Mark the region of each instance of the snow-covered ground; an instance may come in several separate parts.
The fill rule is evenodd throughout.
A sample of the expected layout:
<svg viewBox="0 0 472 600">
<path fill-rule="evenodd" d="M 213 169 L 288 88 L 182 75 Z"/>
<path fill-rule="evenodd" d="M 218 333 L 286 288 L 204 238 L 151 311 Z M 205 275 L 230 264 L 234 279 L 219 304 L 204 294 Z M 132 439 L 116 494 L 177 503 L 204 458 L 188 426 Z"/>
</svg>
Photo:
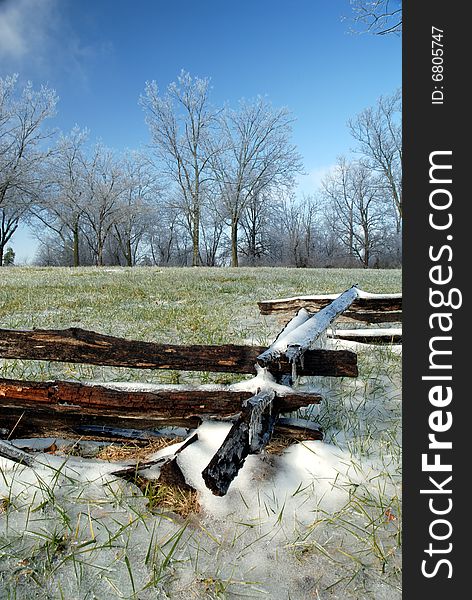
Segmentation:
<svg viewBox="0 0 472 600">
<path fill-rule="evenodd" d="M 214 497 L 204 484 L 201 473 L 229 430 L 229 424 L 205 422 L 198 430 L 198 439 L 176 458 L 184 474 L 199 493 L 200 512 L 185 519 L 169 511 L 151 512 L 145 497 L 136 486 L 112 475 L 118 464 L 72 456 L 36 453 L 37 465 L 33 470 L 0 458 L 0 599 L 106 600 L 115 598 L 156 599 L 266 598 L 271 600 L 338 599 L 401 599 L 401 346 L 380 347 L 339 340 L 326 340 L 326 345 L 357 351 L 360 371 L 359 378 L 301 378 L 298 389 L 321 392 L 323 402 L 300 411 L 297 416 L 318 421 L 325 431 L 324 441 L 295 443 L 280 454 L 250 455 L 225 497 Z M 129 284 L 120 306 L 117 286 L 113 305 L 109 293 L 99 298 L 94 290 L 106 289 L 100 282 L 116 277 L 116 273 L 72 271 L 62 294 L 51 294 L 51 300 L 42 298 L 45 280 L 26 274 L 35 292 L 8 312 L 3 325 L 12 327 L 45 326 L 31 307 L 36 300 L 49 307 L 47 327 L 70 326 L 73 315 L 82 320 L 75 324 L 117 335 L 159 340 L 160 331 L 174 332 L 176 342 L 267 341 L 280 327 L 273 320 L 258 317 L 255 307 L 239 313 L 248 321 L 236 320 L 233 307 L 246 297 L 254 307 L 254 300 L 280 294 L 278 289 L 268 294 L 272 281 L 282 281 L 283 271 L 256 273 L 266 288 L 256 289 L 251 270 L 237 271 L 243 287 L 231 280 L 227 287 L 236 293 L 232 304 L 216 292 L 224 287 L 224 271 L 197 272 L 198 295 L 209 287 L 212 298 L 192 296 L 191 285 L 165 271 L 168 281 L 156 286 L 157 271 L 141 289 L 139 272 L 120 271 Z M 41 375 L 95 380 L 101 370 L 47 365 Z M 22 364 L 4 363 L 3 376 L 29 377 Z M 304 279 L 321 275 L 314 270 L 287 270 L 287 277 Z M 287 287 L 284 295 L 324 290 L 307 281 L 304 288 Z M 120 380 L 136 386 L 143 373 L 124 373 Z M 51 271 L 42 271 L 50 288 L 62 284 Z M 367 275 L 356 271 L 355 275 L 340 274 L 351 282 Z M 150 479 L 159 475 L 157 466 L 143 472 Z M 122 319 L 118 332 L 112 327 L 117 316 Z M 195 338 L 186 336 L 196 320 Z M 189 305 L 195 308 L 192 321 L 187 319 Z M 350 287 L 343 282 L 330 287 L 339 290 Z M 169 446 L 157 455 L 172 452 L 176 447 Z M 222 316 L 218 322 L 212 320 L 212 313 Z M 110 371 L 103 371 L 104 380 L 109 380 Z M 162 312 L 169 321 L 158 320 Z M 100 319 L 100 328 L 91 319 Z M 367 282 L 360 287 L 373 289 Z"/>
<path fill-rule="evenodd" d="M 205 422 L 197 431 L 199 439 L 178 455 L 178 462 L 187 480 L 198 490 L 201 512 L 185 520 L 172 513 L 152 514 L 147 510 L 146 501 L 135 486 L 109 474 L 118 464 L 80 458 L 39 454 L 37 469 L 26 468 L 4 459 L 0 460 L 0 498 L 4 498 L 0 526 L 0 598 L 269 598 L 273 600 L 315 598 L 400 598 L 400 451 L 399 428 L 400 406 L 398 365 L 388 364 L 398 358 L 387 349 L 366 351 L 366 345 L 360 353 L 361 375 L 358 379 L 311 378 L 300 381 L 300 388 L 321 390 L 325 398 L 321 407 L 309 407 L 302 416 L 319 420 L 326 430 L 326 440 L 293 444 L 280 455 L 266 454 L 250 456 L 225 497 L 214 497 L 205 486 L 200 474 L 229 431 L 229 424 Z M 143 472 L 150 479 L 159 475 L 157 467 Z M 176 447 L 170 446 L 151 458 L 174 451 Z"/>
</svg>

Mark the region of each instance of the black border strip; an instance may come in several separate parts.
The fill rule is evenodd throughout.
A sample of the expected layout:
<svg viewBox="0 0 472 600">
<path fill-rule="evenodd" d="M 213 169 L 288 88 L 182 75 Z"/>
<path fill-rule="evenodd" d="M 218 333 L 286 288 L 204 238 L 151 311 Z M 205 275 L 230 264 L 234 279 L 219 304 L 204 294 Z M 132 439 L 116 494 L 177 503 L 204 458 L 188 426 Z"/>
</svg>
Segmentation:
<svg viewBox="0 0 472 600">
<path fill-rule="evenodd" d="M 471 171 L 468 126 L 472 106 L 468 99 L 467 85 L 471 70 L 469 42 L 470 30 L 463 4 L 431 0 L 425 3 L 410 1 L 403 4 L 403 80 L 404 206 L 403 403 L 404 457 L 403 470 L 404 492 L 404 594 L 405 599 L 418 598 L 418 593 L 426 593 L 429 600 L 467 597 L 470 554 L 468 544 L 471 469 L 468 454 L 470 395 L 465 379 L 469 362 L 466 278 L 470 268 L 470 194 L 466 187 L 466 179 Z M 457 304 L 462 293 L 462 306 L 432 308 L 429 289 L 442 291 L 445 298 L 453 287 L 452 304 Z M 446 431 L 436 434 L 436 439 L 452 443 L 452 449 L 428 449 L 429 436 L 440 423 L 446 427 L 452 417 L 452 424 Z M 436 460 L 452 467 L 452 471 L 433 471 L 422 468 L 422 456 L 426 452 L 429 465 Z M 448 333 L 439 330 L 439 318 L 431 318 L 432 313 L 449 313 L 440 323 L 453 325 Z M 447 397 L 449 386 L 453 399 L 441 407 L 433 406 L 431 400 Z M 433 44 L 432 26 L 443 30 L 443 37 L 437 39 L 443 46 Z M 450 170 L 438 169 L 429 174 L 431 163 L 453 166 Z M 430 342 L 435 349 L 451 350 L 453 354 L 431 355 Z M 430 215 L 436 225 L 447 224 L 452 217 L 451 226 L 441 230 L 431 226 Z M 452 200 L 449 208 L 435 209 L 430 204 L 446 204 L 451 196 Z M 423 376 L 451 376 L 451 380 L 422 379 Z M 433 50 L 443 48 L 442 60 L 433 59 Z M 442 69 L 433 69 L 434 63 L 442 65 L 443 78 L 432 79 Z M 451 275 L 449 283 L 433 283 L 430 278 L 445 279 Z M 434 365 L 450 365 L 452 369 L 432 368 L 431 359 Z M 435 336 L 451 336 L 451 340 L 431 340 Z M 440 295 L 436 294 L 432 300 L 440 304 Z M 438 385 L 435 396 L 431 388 Z M 440 409 L 441 415 L 431 415 Z M 448 510 L 441 515 L 432 513 Z M 442 182 L 451 178 L 451 183 Z"/>
</svg>

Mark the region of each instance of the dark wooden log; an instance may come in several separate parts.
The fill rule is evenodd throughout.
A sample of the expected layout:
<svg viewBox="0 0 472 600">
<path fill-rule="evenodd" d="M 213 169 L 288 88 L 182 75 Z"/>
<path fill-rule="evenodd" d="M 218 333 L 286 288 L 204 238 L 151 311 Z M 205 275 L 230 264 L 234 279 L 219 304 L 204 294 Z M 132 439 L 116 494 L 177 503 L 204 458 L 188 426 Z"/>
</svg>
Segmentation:
<svg viewBox="0 0 472 600">
<path fill-rule="evenodd" d="M 168 433 L 164 433 L 158 429 L 167 426 L 167 422 L 156 421 L 156 429 L 144 429 L 144 423 L 142 430 L 137 428 L 136 420 L 130 419 L 125 423 L 130 427 L 120 427 L 113 417 L 70 415 L 58 415 L 50 410 L 38 409 L 31 409 L 27 411 L 20 409 L 0 408 L 1 412 L 0 422 L 5 426 L 0 429 L 0 439 L 17 439 L 35 437 L 100 440 L 113 442 L 134 440 L 132 441 L 143 444 L 157 437 L 168 436 Z M 309 430 L 303 433 L 304 427 L 284 424 L 284 418 L 280 417 L 275 424 L 274 433 L 292 437 L 297 440 L 308 439 L 323 439 L 320 437 L 313 438 Z M 185 428 L 184 434 L 196 428 L 201 424 L 202 420 L 197 417 L 176 420 L 176 426 Z M 11 431 L 22 416 L 12 436 Z M 152 420 L 147 426 L 153 426 Z"/>
<path fill-rule="evenodd" d="M 339 316 L 339 321 L 354 321 L 370 322 L 374 323 L 379 322 L 401 322 L 402 318 L 402 294 L 366 294 L 360 290 L 360 295 L 344 313 Z M 262 301 L 258 302 L 258 304 L 261 314 L 265 315 L 296 311 L 303 308 L 311 312 L 318 312 L 327 306 L 337 296 L 333 295 L 317 295 Z M 361 297 L 363 293 L 366 297 Z"/>
<path fill-rule="evenodd" d="M 179 439 L 189 433 L 189 429 L 166 427 L 159 429 L 134 429 L 136 428 L 127 429 L 115 427 L 91 425 L 74 426 L 74 431 L 77 435 L 107 441 L 113 441 L 132 440 L 146 445 L 150 440 L 166 438 L 170 439 L 175 438 Z"/>
<path fill-rule="evenodd" d="M 197 427 L 203 419 L 212 416 L 226 417 L 239 414 L 243 402 L 252 396 L 252 392 L 235 390 L 228 386 L 201 386 L 197 388 L 188 388 L 184 386 L 152 386 L 152 391 L 132 391 L 101 385 L 89 385 L 66 381 L 38 382 L 0 379 L 0 427 L 8 436 L 15 426 L 15 436 L 41 435 L 66 436 L 71 433 L 81 433 L 81 428 L 88 426 L 130 429 L 151 429 L 166 426 L 180 426 L 189 429 Z M 277 407 L 285 412 L 294 411 L 303 406 L 320 402 L 321 398 L 318 394 L 294 393 L 277 398 Z"/>
<path fill-rule="evenodd" d="M 85 384 L 76 382 L 60 381 L 39 382 L 18 380 L 0 379 L 0 406 L 30 407 L 34 405 L 53 408 L 58 412 L 67 413 L 99 414 L 129 418 L 146 418 L 171 419 L 175 417 L 210 416 L 215 415 L 226 416 L 239 412 L 244 401 L 251 397 L 251 392 L 225 385 L 179 386 L 181 385 L 165 386 L 154 385 L 142 390 L 129 390 L 117 384 Z M 294 391 L 279 397 L 280 410 L 288 412 L 320 401 L 320 396 Z"/>
<path fill-rule="evenodd" d="M 85 363 L 98 365 L 147 369 L 171 369 L 189 371 L 229 372 L 250 374 L 254 372 L 258 356 L 264 351 L 266 347 L 229 345 L 214 346 L 208 345 L 191 345 L 187 346 L 160 344 L 122 339 L 76 328 L 62 330 L 43 330 L 21 331 L 0 329 L 0 357 L 12 359 L 41 360 L 56 362 Z M 346 367 L 344 355 L 339 355 L 334 351 L 315 351 L 306 355 L 304 375 L 349 376 L 358 375 L 352 369 L 352 360 Z M 282 361 L 274 365 L 275 371 L 291 373 L 291 365 Z"/>
<path fill-rule="evenodd" d="M 98 410 L 95 415 L 78 409 L 65 412 L 54 407 L 40 406 L 34 403 L 17 406 L 8 403 L 0 398 L 0 422 L 3 438 L 48 437 L 102 439 L 120 439 L 115 433 L 110 435 L 95 433 L 100 428 L 131 431 L 139 429 L 148 430 L 171 426 L 181 427 L 187 429 L 196 429 L 202 422 L 202 418 L 195 416 L 186 418 L 182 417 L 157 418 L 144 416 L 126 418 L 115 415 L 103 414 Z M 129 435 L 123 436 L 129 439 Z M 95 429 L 90 431 L 90 427 Z"/>
<path fill-rule="evenodd" d="M 358 377 L 357 353 L 347 350 L 332 350 L 317 349 L 304 351 L 303 364 L 297 368 L 297 375 L 302 376 L 352 377 Z M 292 375 L 292 365 L 286 356 L 281 355 L 277 358 L 272 359 L 266 356 L 262 361 L 258 359 L 258 363 L 262 366 L 266 366 L 268 369 L 276 378 L 281 380 L 282 375 Z"/>
<path fill-rule="evenodd" d="M 323 429 L 319 424 L 309 420 L 303 419 L 279 417 L 275 429 L 276 433 L 282 435 L 286 436 L 298 441 L 311 440 L 323 440 Z"/>
<path fill-rule="evenodd" d="M 225 440 L 202 473 L 206 486 L 216 495 L 221 496 L 226 494 L 230 485 L 243 465 L 247 456 L 261 451 L 271 438 L 278 415 L 278 411 L 274 404 L 275 394 L 273 390 L 267 389 L 260 392 L 245 402 L 241 414 L 230 430 Z"/>
<path fill-rule="evenodd" d="M 0 329 L 0 357 L 75 363 L 83 363 L 143 369 L 165 369 L 245 373 L 253 373 L 257 350 L 250 346 L 224 345 L 195 345 L 181 346 L 123 339 L 77 328 L 61 330 L 43 330 L 21 331 Z"/>
<path fill-rule="evenodd" d="M 214 495 L 220 496 L 224 496 L 227 492 L 231 483 L 237 475 L 250 451 L 249 440 L 249 422 L 247 416 L 241 415 L 237 422 L 233 424 L 225 440 L 202 473 L 203 478 L 207 487 L 211 490 Z"/>
<path fill-rule="evenodd" d="M 333 300 L 324 308 L 297 327 L 291 330 L 289 333 L 280 335 L 274 343 L 258 357 L 258 363 L 263 366 L 276 362 L 281 357 L 288 359 L 289 363 L 299 366 L 303 366 L 302 358 L 306 352 L 310 349 L 313 344 L 327 329 L 332 322 L 354 302 L 358 295 L 357 287 L 353 286 Z"/>
</svg>

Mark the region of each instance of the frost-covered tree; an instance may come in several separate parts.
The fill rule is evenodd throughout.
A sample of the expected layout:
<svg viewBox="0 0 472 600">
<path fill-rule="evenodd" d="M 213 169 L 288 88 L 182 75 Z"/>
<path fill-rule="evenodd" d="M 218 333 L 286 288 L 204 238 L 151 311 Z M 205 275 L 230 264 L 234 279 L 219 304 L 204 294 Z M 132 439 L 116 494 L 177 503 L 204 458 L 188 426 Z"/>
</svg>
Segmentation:
<svg viewBox="0 0 472 600">
<path fill-rule="evenodd" d="M 159 219 L 160 214 L 159 205 L 162 193 L 158 176 L 150 161 L 141 152 L 133 151 L 128 151 L 121 161 L 123 180 L 123 192 L 120 199 L 120 207 L 119 218 L 115 219 L 113 226 L 112 235 L 116 242 L 119 252 L 124 259 L 126 266 L 132 266 L 136 264 L 139 254 L 139 250 L 143 242 L 151 220 Z"/>
<path fill-rule="evenodd" d="M 44 165 L 43 172 L 43 179 L 47 186 L 47 192 L 42 195 L 38 202 L 34 203 L 30 210 L 32 217 L 30 222 L 34 230 L 41 235 L 44 227 L 48 229 L 50 235 L 56 235 L 62 242 L 64 250 L 64 255 L 72 257 L 72 265 L 76 267 L 81 264 L 81 230 L 83 218 L 83 205 L 86 200 L 85 187 L 87 166 L 86 151 L 86 143 L 89 135 L 87 130 L 75 126 L 69 134 L 60 136 L 53 153 Z"/>
<path fill-rule="evenodd" d="M 285 195 L 282 199 L 279 209 L 279 222 L 286 235 L 284 243 L 286 258 L 289 264 L 299 267 L 311 267 L 315 265 L 317 249 L 317 245 L 320 227 L 318 222 L 320 209 L 318 201 L 312 196 L 304 195 L 298 199 L 293 193 Z"/>
<path fill-rule="evenodd" d="M 0 216 L 2 223 L 0 230 L 0 266 L 3 261 L 3 250 L 17 228 L 20 221 L 24 216 L 31 202 L 42 194 L 42 181 L 39 176 L 40 168 L 48 154 L 45 145 L 53 133 L 44 129 L 44 121 L 54 115 L 57 97 L 54 91 L 44 86 L 35 90 L 30 82 L 20 88 L 17 75 L 0 78 Z"/>
<path fill-rule="evenodd" d="M 218 266 L 222 264 L 227 246 L 227 239 L 224 215 L 221 214 L 221 208 L 216 195 L 210 192 L 206 196 L 204 203 L 202 215 L 202 248 L 201 252 L 202 258 L 202 263 L 206 266 Z"/>
<path fill-rule="evenodd" d="M 177 188 L 181 204 L 180 209 L 185 213 L 192 239 L 192 266 L 201 265 L 200 244 L 201 216 L 206 184 L 209 176 L 209 161 L 212 153 L 210 141 L 212 134 L 212 127 L 215 123 L 215 115 L 209 104 L 209 94 L 210 86 L 209 79 L 196 77 L 182 71 L 176 82 L 171 83 L 165 92 L 161 93 L 155 81 L 146 82 L 145 95 L 141 97 L 141 103 L 146 113 L 146 122 L 150 130 L 153 146 L 164 173 Z"/>
<path fill-rule="evenodd" d="M 354 260 L 359 261 L 364 268 L 371 266 L 372 259 L 381 247 L 386 216 L 386 203 L 380 178 L 361 162 L 350 162 L 341 157 L 333 170 L 324 179 L 322 183 L 325 201 L 327 219 L 333 231 L 344 246 L 347 252 L 348 264 L 352 265 Z"/>
<path fill-rule="evenodd" d="M 231 266 L 238 267 L 238 236 L 241 218 L 254 198 L 270 197 L 268 192 L 283 188 L 287 189 L 293 186 L 295 175 L 301 171 L 301 158 L 291 140 L 293 118 L 286 108 L 274 109 L 266 99 L 259 97 L 253 102 L 242 100 L 238 110 L 226 109 L 220 118 L 222 140 L 221 151 L 212 153 L 213 178 L 218 187 L 219 193 L 231 230 Z"/>
<path fill-rule="evenodd" d="M 86 162 L 85 171 L 84 194 L 84 201 L 82 205 L 82 232 L 93 255 L 95 264 L 99 266 L 104 265 L 104 256 L 105 244 L 114 226 L 122 221 L 123 215 L 123 207 L 122 202 L 126 189 L 126 180 L 122 166 L 112 152 L 101 144 L 97 144 Z"/>
<path fill-rule="evenodd" d="M 395 216 L 397 233 L 400 234 L 402 215 L 402 133 L 401 122 L 402 100 L 401 90 L 397 89 L 392 95 L 380 97 L 376 105 L 364 110 L 348 123 L 351 134 L 358 143 L 357 151 L 362 155 L 361 161 L 366 167 L 379 174 L 385 193 L 389 198 Z"/>
<path fill-rule="evenodd" d="M 402 31 L 402 0 L 351 0 L 352 12 L 352 16 L 355 26 L 355 31 L 362 33 L 365 32 L 380 35 L 395 34 L 399 35 Z"/>
<path fill-rule="evenodd" d="M 191 263 L 192 253 L 192 241 L 187 229 L 182 219 L 182 215 L 178 212 L 169 204 L 163 203 L 159 208 L 159 213 L 149 221 L 145 237 L 147 251 L 145 264 L 186 266 Z"/>
<path fill-rule="evenodd" d="M 246 257 L 246 262 L 251 265 L 255 265 L 261 262 L 268 255 L 270 246 L 270 224 L 274 221 L 278 221 L 275 209 L 275 200 L 267 197 L 263 194 L 255 193 L 249 200 L 240 220 L 242 232 L 239 248 L 240 253 Z"/>
</svg>

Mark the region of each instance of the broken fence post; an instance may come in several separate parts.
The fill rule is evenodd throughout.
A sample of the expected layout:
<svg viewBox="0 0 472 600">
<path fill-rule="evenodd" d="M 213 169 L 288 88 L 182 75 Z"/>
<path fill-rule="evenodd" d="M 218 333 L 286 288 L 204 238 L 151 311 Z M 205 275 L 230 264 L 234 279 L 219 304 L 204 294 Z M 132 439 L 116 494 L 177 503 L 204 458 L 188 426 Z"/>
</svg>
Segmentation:
<svg viewBox="0 0 472 600">
<path fill-rule="evenodd" d="M 277 413 L 273 414 L 273 405 L 275 394 L 274 390 L 266 389 L 245 401 L 239 418 L 233 425 L 223 443 L 202 473 L 206 486 L 216 495 L 221 496 L 225 495 L 231 483 L 243 465 L 248 454 L 259 452 L 270 439 L 277 419 Z"/>
</svg>

